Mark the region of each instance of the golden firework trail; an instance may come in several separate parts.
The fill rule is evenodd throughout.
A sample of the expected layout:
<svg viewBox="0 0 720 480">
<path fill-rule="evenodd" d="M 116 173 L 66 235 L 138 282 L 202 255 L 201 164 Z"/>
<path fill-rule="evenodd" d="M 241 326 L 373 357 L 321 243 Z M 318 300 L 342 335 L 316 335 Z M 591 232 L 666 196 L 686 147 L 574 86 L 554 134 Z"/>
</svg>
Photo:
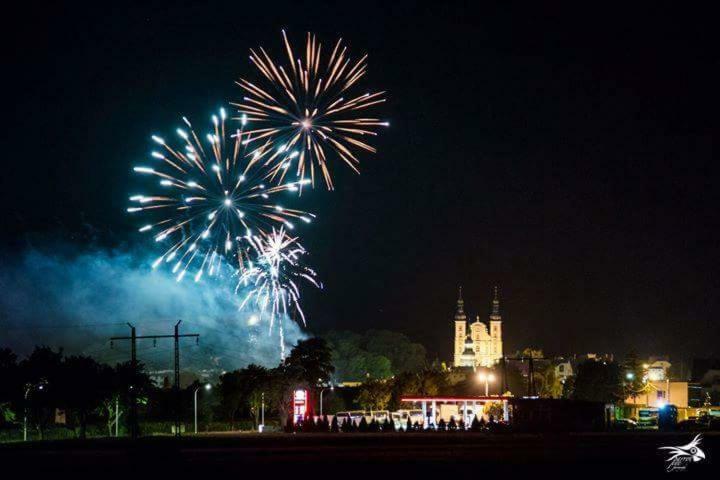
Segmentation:
<svg viewBox="0 0 720 480">
<path fill-rule="evenodd" d="M 359 174 L 358 151 L 377 152 L 368 142 L 366 138 L 376 136 L 378 127 L 390 125 L 386 122 L 363 113 L 369 108 L 385 102 L 384 92 L 352 93 L 367 72 L 367 54 L 357 59 L 352 59 L 341 38 L 329 50 L 312 33 L 307 34 L 304 50 L 297 56 L 283 29 L 282 33 L 287 61 L 286 65 L 274 61 L 264 49 L 250 50 L 250 60 L 260 74 L 260 81 L 252 81 L 241 77 L 236 83 L 246 92 L 241 101 L 232 103 L 243 117 L 259 126 L 247 130 L 248 154 L 259 157 L 271 170 L 271 180 L 282 183 L 293 162 L 297 178 L 304 179 L 309 177 L 314 187 L 316 170 L 321 173 L 328 190 L 334 189 L 329 163 L 334 155 Z M 300 152 L 290 160 L 285 153 L 292 150 Z"/>
<path fill-rule="evenodd" d="M 152 263 L 153 269 L 167 262 L 180 282 L 189 271 L 197 283 L 205 274 L 211 276 L 218 275 L 228 263 L 234 271 L 243 272 L 252 261 L 249 257 L 252 235 L 262 234 L 274 225 L 293 230 L 296 219 L 309 224 L 314 215 L 298 210 L 283 207 L 279 200 L 283 192 L 298 192 L 305 180 L 266 184 L 274 173 L 262 164 L 259 153 L 248 155 L 243 142 L 249 137 L 245 131 L 246 119 L 242 119 L 237 128 L 228 128 L 225 109 L 220 109 L 218 115 L 212 115 L 212 127 L 204 137 L 198 135 L 187 118 L 183 117 L 185 127 L 175 130 L 181 141 L 176 145 L 168 143 L 159 136 L 151 136 L 160 149 L 151 153 L 154 163 L 150 166 L 135 166 L 134 172 L 157 179 L 157 193 L 132 195 L 129 200 L 133 203 L 126 211 L 147 217 L 146 223 L 139 228 L 139 232 L 149 232 L 157 242 L 165 246 L 164 252 Z M 292 158 L 298 154 L 288 151 L 284 158 Z"/>
</svg>

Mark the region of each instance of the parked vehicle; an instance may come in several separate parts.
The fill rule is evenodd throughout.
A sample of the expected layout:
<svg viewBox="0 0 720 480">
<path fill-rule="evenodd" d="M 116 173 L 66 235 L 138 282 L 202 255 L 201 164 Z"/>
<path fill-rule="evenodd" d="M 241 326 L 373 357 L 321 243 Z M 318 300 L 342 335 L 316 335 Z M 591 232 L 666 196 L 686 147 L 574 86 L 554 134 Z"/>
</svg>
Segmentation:
<svg viewBox="0 0 720 480">
<path fill-rule="evenodd" d="M 352 421 L 356 425 L 358 425 L 365 414 L 365 412 L 361 410 L 357 411 L 353 411 L 337 412 L 336 416 L 338 420 L 338 424 L 341 426 L 347 421 Z"/>
<path fill-rule="evenodd" d="M 368 424 L 374 420 L 378 423 L 383 423 L 390 418 L 390 412 L 386 410 L 371 411 L 372 410 L 368 412 L 364 412 L 365 419 Z"/>
<path fill-rule="evenodd" d="M 621 418 L 614 421 L 612 426 L 614 430 L 631 430 L 637 428 L 637 423 L 635 420 L 626 418 Z"/>
<path fill-rule="evenodd" d="M 654 408 L 643 408 L 638 410 L 638 419 L 637 426 L 641 428 L 657 428 L 658 424 L 658 410 Z"/>
</svg>

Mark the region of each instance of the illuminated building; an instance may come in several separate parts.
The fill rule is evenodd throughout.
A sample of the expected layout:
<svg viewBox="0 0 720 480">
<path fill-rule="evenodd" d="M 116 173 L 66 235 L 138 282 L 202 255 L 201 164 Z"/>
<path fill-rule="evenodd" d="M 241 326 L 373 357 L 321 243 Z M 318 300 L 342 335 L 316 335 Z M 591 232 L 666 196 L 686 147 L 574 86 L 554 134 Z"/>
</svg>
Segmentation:
<svg viewBox="0 0 720 480">
<path fill-rule="evenodd" d="M 484 323 L 480 322 L 479 315 L 468 328 L 462 295 L 462 288 L 460 288 L 456 311 L 454 318 L 455 329 L 454 344 L 454 367 L 489 367 L 497 363 L 503 355 L 502 338 L 502 322 L 497 287 L 495 287 L 491 311 L 489 318 L 489 327 Z"/>
<path fill-rule="evenodd" d="M 666 405 L 673 405 L 680 409 L 684 409 L 688 407 L 688 382 L 664 380 L 665 381 L 646 381 L 643 393 L 626 398 L 625 403 L 629 405 L 635 405 L 653 408 L 661 408 Z"/>
</svg>

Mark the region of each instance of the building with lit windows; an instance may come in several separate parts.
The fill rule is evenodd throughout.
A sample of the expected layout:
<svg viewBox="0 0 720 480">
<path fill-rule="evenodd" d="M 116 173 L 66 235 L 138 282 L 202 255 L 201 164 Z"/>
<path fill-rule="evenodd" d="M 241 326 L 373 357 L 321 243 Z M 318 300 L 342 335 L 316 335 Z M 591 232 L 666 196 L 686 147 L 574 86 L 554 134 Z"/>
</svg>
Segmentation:
<svg viewBox="0 0 720 480">
<path fill-rule="evenodd" d="M 478 315 L 475 321 L 468 326 L 468 319 L 464 309 L 464 301 L 462 297 L 462 286 L 459 293 L 454 321 L 454 355 L 453 366 L 458 367 L 489 367 L 497 363 L 503 357 L 502 334 L 502 319 L 500 313 L 500 306 L 497 287 L 495 287 L 488 324 L 481 322 Z"/>
</svg>

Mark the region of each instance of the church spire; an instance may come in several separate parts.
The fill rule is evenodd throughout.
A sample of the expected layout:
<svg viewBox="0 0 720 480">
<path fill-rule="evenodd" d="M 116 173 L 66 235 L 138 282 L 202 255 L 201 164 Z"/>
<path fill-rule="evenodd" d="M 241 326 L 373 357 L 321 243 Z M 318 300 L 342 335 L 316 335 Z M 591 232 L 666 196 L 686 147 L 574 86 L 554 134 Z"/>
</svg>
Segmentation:
<svg viewBox="0 0 720 480">
<path fill-rule="evenodd" d="M 496 286 L 495 285 L 492 303 L 492 311 L 491 316 L 496 317 L 500 317 L 500 305 L 498 291 L 498 287 Z"/>
<path fill-rule="evenodd" d="M 464 301 L 462 297 L 462 286 L 460 286 L 458 296 L 456 313 L 455 314 L 455 321 L 465 321 L 467 317 L 464 311 Z"/>
</svg>

